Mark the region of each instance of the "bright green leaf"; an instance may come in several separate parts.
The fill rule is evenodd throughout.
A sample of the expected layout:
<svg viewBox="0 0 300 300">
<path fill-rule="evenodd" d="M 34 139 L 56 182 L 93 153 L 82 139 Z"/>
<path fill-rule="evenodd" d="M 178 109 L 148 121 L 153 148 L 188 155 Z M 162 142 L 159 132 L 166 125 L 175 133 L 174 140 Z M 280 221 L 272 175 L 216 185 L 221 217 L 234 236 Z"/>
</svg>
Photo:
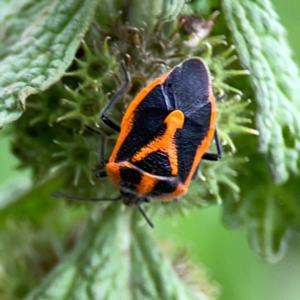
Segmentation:
<svg viewBox="0 0 300 300">
<path fill-rule="evenodd" d="M 28 0 L 14 1 L 16 5 L 12 5 L 10 1 L 1 4 L 0 23 L 0 67 L 1 71 L 0 86 L 0 127 L 17 119 L 25 108 L 25 100 L 29 95 L 37 93 L 46 89 L 52 84 L 60 79 L 73 59 L 80 42 L 89 26 L 93 16 L 94 11 L 98 1 L 94 0 L 86 1 L 77 0 L 63 1 L 57 1 L 44 0 L 40 1 Z"/>
<path fill-rule="evenodd" d="M 64 260 L 58 266 L 40 286 L 28 296 L 25 300 L 50 299 L 72 299 L 89 300 L 93 299 L 112 300 L 118 299 L 127 300 L 149 299 L 188 300 L 199 299 L 204 300 L 211 299 L 201 291 L 201 285 L 198 290 L 188 288 L 181 280 L 172 268 L 169 258 L 163 255 L 149 233 L 150 228 L 140 225 L 141 216 L 135 208 L 123 210 L 121 204 L 114 203 L 101 213 L 101 217 L 91 222 L 76 249 Z"/>
<path fill-rule="evenodd" d="M 300 80 L 298 68 L 292 59 L 292 54 L 287 42 L 285 30 L 279 22 L 278 17 L 269 0 L 223 0 L 223 9 L 231 31 L 240 60 L 244 67 L 250 70 L 250 78 L 258 105 L 258 110 L 256 114 L 256 127 L 260 131 L 259 144 L 259 151 L 267 156 L 272 174 L 276 183 L 281 184 L 287 180 L 291 172 L 298 174 L 299 170 L 298 166 L 300 151 L 300 104 L 299 100 L 300 88 Z"/>
</svg>

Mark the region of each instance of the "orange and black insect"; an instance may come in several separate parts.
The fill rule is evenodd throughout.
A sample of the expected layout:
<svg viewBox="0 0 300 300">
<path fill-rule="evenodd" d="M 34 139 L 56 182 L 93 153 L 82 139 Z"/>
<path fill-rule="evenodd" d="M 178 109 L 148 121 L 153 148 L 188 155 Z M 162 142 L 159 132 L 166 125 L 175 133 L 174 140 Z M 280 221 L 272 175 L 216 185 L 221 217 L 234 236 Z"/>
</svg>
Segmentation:
<svg viewBox="0 0 300 300">
<path fill-rule="evenodd" d="M 100 154 L 104 169 L 94 173 L 97 178 L 108 176 L 119 189 L 123 197 L 124 205 L 137 205 L 140 210 L 146 218 L 149 224 L 152 225 L 140 208 L 140 204 L 154 199 L 161 200 L 168 200 L 178 198 L 186 193 L 192 179 L 196 177 L 201 159 L 215 161 L 221 158 L 221 149 L 216 130 L 216 104 L 212 91 L 209 72 L 204 62 L 198 58 L 189 58 L 155 80 L 142 90 L 138 94 L 128 107 L 120 125 L 108 116 L 109 111 L 130 86 L 130 78 L 123 63 L 121 65 L 125 76 L 126 82 L 122 89 L 113 97 L 103 112 L 101 119 L 108 126 L 117 131 L 119 135 L 112 153 L 108 161 L 104 159 L 105 136 L 99 131 L 87 126 L 87 128 L 99 134 L 102 140 L 101 154 Z M 214 137 L 216 143 L 217 153 L 206 153 Z"/>
</svg>

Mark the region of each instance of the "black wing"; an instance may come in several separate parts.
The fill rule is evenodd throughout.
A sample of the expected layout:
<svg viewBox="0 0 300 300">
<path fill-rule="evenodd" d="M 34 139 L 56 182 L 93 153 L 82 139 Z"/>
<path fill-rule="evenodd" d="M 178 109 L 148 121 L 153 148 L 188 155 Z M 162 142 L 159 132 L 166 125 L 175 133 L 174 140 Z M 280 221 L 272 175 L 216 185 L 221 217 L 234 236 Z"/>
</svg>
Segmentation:
<svg viewBox="0 0 300 300">
<path fill-rule="evenodd" d="M 203 61 L 197 58 L 193 58 L 185 61 L 182 65 L 175 68 L 164 84 L 165 93 L 173 107 L 182 111 L 185 116 L 185 122 L 183 128 L 177 131 L 175 138 L 176 140 L 179 171 L 179 178 L 183 183 L 188 176 L 194 161 L 197 148 L 202 142 L 207 135 L 210 126 L 211 108 L 211 103 L 209 99 L 211 87 L 210 86 L 210 76 L 206 66 Z"/>
<path fill-rule="evenodd" d="M 172 111 L 177 109 L 182 111 L 185 116 L 185 120 L 183 128 L 177 131 L 175 138 L 177 147 L 178 157 L 179 176 L 181 181 L 184 182 L 190 172 L 197 148 L 206 136 L 210 125 L 211 105 L 209 100 L 210 84 L 209 73 L 203 61 L 197 58 L 192 58 L 185 61 L 180 65 L 174 68 L 165 82 L 161 85 L 157 85 L 145 98 L 139 105 L 134 112 L 134 126 L 123 143 L 118 152 L 116 161 L 130 160 L 139 150 L 157 137 L 164 134 L 166 128 L 164 121 L 168 114 Z M 159 151 L 156 155 L 158 159 L 168 160 Z M 167 176 L 170 170 L 168 167 L 163 175 Z M 167 166 L 167 160 L 162 164 Z"/>
</svg>

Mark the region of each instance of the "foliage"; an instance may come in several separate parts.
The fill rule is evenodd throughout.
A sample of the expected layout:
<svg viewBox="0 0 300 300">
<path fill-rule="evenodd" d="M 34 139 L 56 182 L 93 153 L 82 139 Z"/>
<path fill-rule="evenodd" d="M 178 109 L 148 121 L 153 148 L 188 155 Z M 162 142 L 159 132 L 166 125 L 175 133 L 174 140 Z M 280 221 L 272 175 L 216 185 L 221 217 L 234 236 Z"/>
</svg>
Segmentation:
<svg viewBox="0 0 300 300">
<path fill-rule="evenodd" d="M 115 199 L 119 192 L 107 179 L 95 180 L 91 174 L 101 167 L 99 161 L 99 137 L 85 130 L 86 123 L 100 130 L 108 137 L 105 152 L 108 157 L 116 140 L 116 134 L 100 122 L 100 115 L 112 93 L 120 88 L 124 80 L 119 68 L 119 61 L 125 61 L 131 76 L 131 88 L 112 112 L 113 119 L 120 121 L 128 104 L 143 86 L 187 57 L 198 56 L 205 60 L 212 74 L 212 87 L 218 102 L 218 128 L 225 156 L 219 163 L 203 163 L 198 178 L 192 183 L 188 194 L 178 202 L 152 203 L 146 208 L 148 214 L 174 215 L 217 203 L 225 208 L 223 216 L 226 225 L 232 228 L 248 226 L 251 248 L 268 261 L 274 262 L 281 258 L 286 248 L 288 233 L 299 226 L 296 179 L 290 177 L 298 175 L 298 153 L 300 134 L 297 116 L 299 108 L 295 97 L 299 80 L 298 70 L 292 60 L 283 29 L 269 1 L 243 0 L 236 1 L 224 0 L 217 5 L 223 14 L 212 11 L 213 1 L 130 1 L 130 7 L 126 0 L 78 1 L 44 1 L 22 0 L 13 10 L 13 2 L 5 3 L 0 19 L 1 28 L 0 65 L 4 75 L 0 81 L 0 125 L 14 122 L 5 131 L 12 138 L 11 149 L 20 161 L 19 167 L 32 169 L 32 182 L 18 183 L 19 188 L 13 197 L 7 192 L 11 189 L 4 186 L 0 212 L 1 253 L 12 253 L 12 259 L 1 256 L 0 261 L 8 272 L 0 272 L 0 296 L 5 299 L 56 299 L 69 298 L 78 299 L 213 299 L 218 295 L 217 288 L 197 278 L 197 283 L 184 282 L 195 270 L 184 269 L 183 277 L 150 235 L 136 208 L 123 208 L 120 203 L 62 203 L 60 199 L 51 200 L 50 193 L 58 190 L 70 195 L 85 197 Z M 24 265 L 30 269 L 27 282 Z M 256 130 L 250 122 L 255 114 Z M 259 153 L 255 148 L 259 132 Z M 187 262 L 181 256 L 179 265 Z M 23 237 L 18 241 L 10 236 Z M 256 99 L 256 105 L 247 99 Z M 8 276 L 14 279 L 8 285 Z"/>
</svg>

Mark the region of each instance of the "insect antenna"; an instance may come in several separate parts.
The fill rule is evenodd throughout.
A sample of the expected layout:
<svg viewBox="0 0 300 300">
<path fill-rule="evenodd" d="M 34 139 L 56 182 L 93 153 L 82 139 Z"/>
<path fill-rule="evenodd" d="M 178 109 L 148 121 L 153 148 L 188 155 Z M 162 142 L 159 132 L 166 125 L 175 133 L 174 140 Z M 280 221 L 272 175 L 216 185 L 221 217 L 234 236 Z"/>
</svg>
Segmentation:
<svg viewBox="0 0 300 300">
<path fill-rule="evenodd" d="M 88 198 L 77 196 L 69 195 L 58 193 L 51 193 L 52 196 L 60 198 L 64 198 L 73 200 L 84 201 L 98 202 L 105 201 L 119 201 L 122 197 L 121 195 L 116 198 Z"/>
<path fill-rule="evenodd" d="M 51 197 L 52 196 L 59 198 L 63 198 L 80 201 L 100 202 L 103 201 L 119 201 L 122 197 L 122 195 L 121 195 L 116 198 L 88 198 L 77 196 L 70 195 L 58 193 L 51 193 Z M 144 218 L 151 228 L 154 228 L 154 225 L 141 207 L 140 204 L 137 204 L 137 207 L 140 212 Z"/>
<path fill-rule="evenodd" d="M 137 204 L 137 207 L 140 212 L 144 218 L 151 228 L 154 228 L 154 226 L 150 219 L 149 218 L 141 207 L 140 204 Z"/>
</svg>

